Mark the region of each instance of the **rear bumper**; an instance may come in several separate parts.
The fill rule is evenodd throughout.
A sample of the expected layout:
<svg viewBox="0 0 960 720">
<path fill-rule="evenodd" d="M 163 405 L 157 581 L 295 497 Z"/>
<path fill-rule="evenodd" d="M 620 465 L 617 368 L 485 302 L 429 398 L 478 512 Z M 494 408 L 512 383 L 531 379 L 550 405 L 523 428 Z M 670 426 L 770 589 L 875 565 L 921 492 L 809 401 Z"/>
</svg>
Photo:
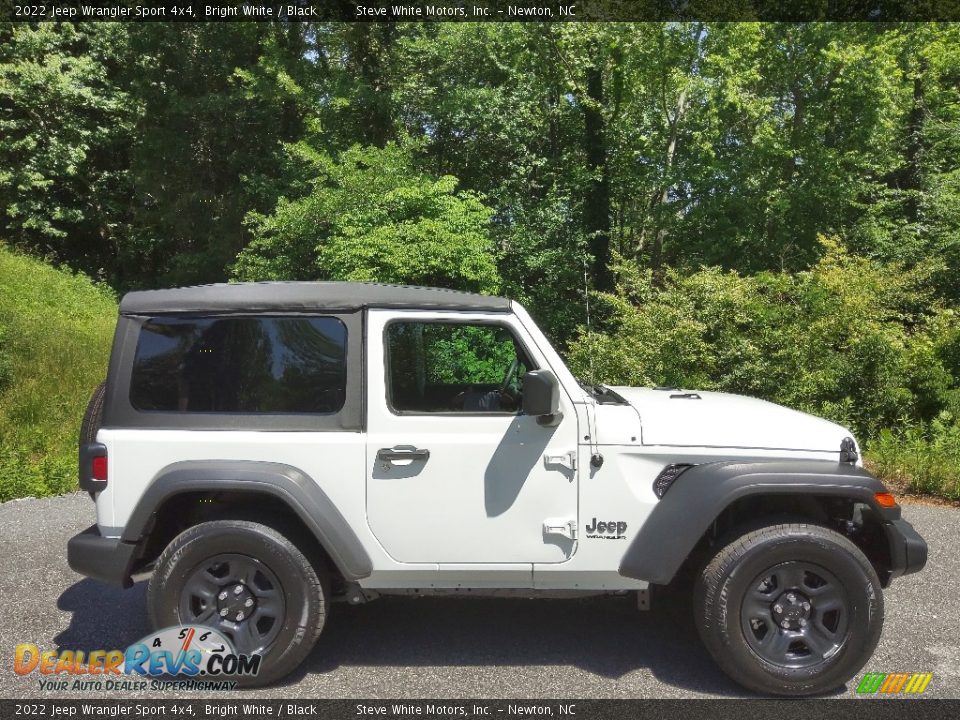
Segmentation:
<svg viewBox="0 0 960 720">
<path fill-rule="evenodd" d="M 120 538 L 108 538 L 101 535 L 96 524 L 68 540 L 68 564 L 75 572 L 103 582 L 124 587 L 132 587 L 131 569 L 134 563 L 137 545 L 123 542 Z"/>
<path fill-rule="evenodd" d="M 923 568 L 927 560 L 928 550 L 926 543 L 909 522 L 901 518 L 893 521 L 886 526 L 888 540 L 890 545 L 891 567 L 891 577 L 896 577 L 917 572 Z"/>
</svg>

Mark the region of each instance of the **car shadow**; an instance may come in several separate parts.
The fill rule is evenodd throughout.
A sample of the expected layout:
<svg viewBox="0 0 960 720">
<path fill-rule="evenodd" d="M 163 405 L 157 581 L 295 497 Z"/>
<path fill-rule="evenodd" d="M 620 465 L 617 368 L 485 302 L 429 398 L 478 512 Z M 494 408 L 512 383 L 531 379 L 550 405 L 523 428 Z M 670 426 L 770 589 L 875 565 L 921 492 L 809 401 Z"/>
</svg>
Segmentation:
<svg viewBox="0 0 960 720">
<path fill-rule="evenodd" d="M 605 596 L 571 599 L 388 597 L 360 606 L 335 603 L 319 641 L 303 665 L 279 685 L 296 685 L 308 674 L 333 672 L 351 667 L 512 666 L 573 666 L 607 680 L 616 680 L 638 670 L 648 669 L 658 681 L 677 688 L 722 696 L 741 697 L 749 694 L 724 675 L 705 650 L 694 627 L 689 596 L 670 593 L 668 597 L 654 598 L 652 611 L 637 611 L 635 596 Z M 72 613 L 69 626 L 53 639 L 59 650 L 124 649 L 150 632 L 146 617 L 146 582 L 125 591 L 87 578 L 67 588 L 58 599 L 58 609 Z"/>
<path fill-rule="evenodd" d="M 454 598 L 387 598 L 362 606 L 335 605 L 319 642 L 302 667 L 287 679 L 294 684 L 310 673 L 327 673 L 346 666 L 544 666 L 573 666 L 608 680 L 616 680 L 632 672 L 646 668 L 661 682 L 678 688 L 724 696 L 743 696 L 746 692 L 721 672 L 701 643 L 693 623 L 690 603 L 670 601 L 670 606 L 646 612 L 637 610 L 635 595 L 572 599 Z"/>
<path fill-rule="evenodd" d="M 149 631 L 146 612 L 146 583 L 139 583 L 126 590 L 86 578 L 67 588 L 59 597 L 57 603 L 58 609 L 72 613 L 69 626 L 53 638 L 58 650 L 126 649 L 130 645 L 145 636 Z"/>
</svg>

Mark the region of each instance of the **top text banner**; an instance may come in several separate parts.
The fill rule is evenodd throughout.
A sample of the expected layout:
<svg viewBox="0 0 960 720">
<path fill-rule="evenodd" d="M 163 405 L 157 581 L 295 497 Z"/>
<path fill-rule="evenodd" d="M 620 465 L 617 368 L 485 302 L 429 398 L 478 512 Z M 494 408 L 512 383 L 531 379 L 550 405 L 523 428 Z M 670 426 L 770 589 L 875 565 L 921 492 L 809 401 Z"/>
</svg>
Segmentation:
<svg viewBox="0 0 960 720">
<path fill-rule="evenodd" d="M 17 0 L 3 0 L 0 4 L 0 20 L 19 22 L 110 22 L 264 22 L 275 21 L 422 22 L 479 22 L 708 21 L 852 21 L 882 23 L 916 21 L 960 21 L 960 0 L 658 0 L 583 0 L 577 1 L 485 0 L 439 2 L 403 1 L 398 2 L 334 0 L 293 0 L 289 2 L 259 2 L 144 0 L 137 2 L 101 0 L 51 0 L 28 3 Z"/>
</svg>

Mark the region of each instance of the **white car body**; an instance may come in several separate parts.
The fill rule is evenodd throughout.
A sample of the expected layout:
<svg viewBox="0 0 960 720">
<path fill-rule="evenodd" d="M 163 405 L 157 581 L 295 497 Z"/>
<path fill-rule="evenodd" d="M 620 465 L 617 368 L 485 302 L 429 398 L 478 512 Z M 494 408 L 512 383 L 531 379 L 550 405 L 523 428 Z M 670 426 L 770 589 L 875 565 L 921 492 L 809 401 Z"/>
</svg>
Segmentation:
<svg viewBox="0 0 960 720">
<path fill-rule="evenodd" d="M 111 483 L 96 496 L 97 524 L 101 536 L 117 539 L 152 479 L 173 462 L 208 459 L 283 463 L 299 468 L 319 485 L 356 533 L 374 568 L 358 585 L 369 590 L 485 588 L 611 591 L 645 588 L 646 582 L 624 577 L 617 571 L 629 536 L 642 526 L 657 501 L 651 482 L 670 463 L 703 463 L 721 460 L 837 459 L 839 446 L 850 431 L 833 423 L 756 399 L 718 393 L 613 387 L 630 405 L 601 404 L 585 392 L 525 310 L 514 302 L 510 313 L 371 308 L 367 315 L 365 432 L 172 429 L 101 428 L 97 436 L 109 456 Z M 506 326 L 526 348 L 535 364 L 553 371 L 561 387 L 559 424 L 545 428 L 532 416 L 404 416 L 391 411 L 386 401 L 383 331 L 388 322 L 400 319 L 492 322 Z M 378 449 L 400 446 L 430 448 L 429 462 L 379 461 Z M 609 538 L 588 532 L 598 522 L 624 523 L 629 530 Z M 590 465 L 594 455 L 602 456 L 602 467 Z"/>
</svg>

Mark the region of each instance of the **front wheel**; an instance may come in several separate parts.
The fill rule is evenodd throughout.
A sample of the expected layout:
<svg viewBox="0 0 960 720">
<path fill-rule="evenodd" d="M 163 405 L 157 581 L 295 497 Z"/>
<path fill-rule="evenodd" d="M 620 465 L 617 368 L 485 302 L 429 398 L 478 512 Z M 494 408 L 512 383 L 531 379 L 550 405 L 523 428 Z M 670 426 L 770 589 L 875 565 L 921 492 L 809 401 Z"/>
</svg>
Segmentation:
<svg viewBox="0 0 960 720">
<path fill-rule="evenodd" d="M 285 676 L 299 665 L 311 650 L 323 627 L 328 606 L 328 585 L 303 553 L 286 537 L 268 526 L 248 521 L 228 520 L 201 523 L 179 534 L 163 552 L 158 560 L 148 589 L 148 611 L 155 629 L 179 625 L 194 624 L 212 628 L 229 638 L 238 654 L 261 654 L 260 671 L 255 677 L 236 677 L 237 681 L 247 686 L 268 684 Z"/>
<path fill-rule="evenodd" d="M 703 642 L 723 670 L 741 685 L 764 694 L 803 696 L 829 692 L 851 679 L 867 662 L 879 641 L 883 620 L 883 601 L 879 578 L 869 561 L 855 545 L 835 531 L 809 524 L 784 524 L 765 527 L 739 537 L 721 549 L 700 573 L 695 594 L 696 622 Z"/>
</svg>

